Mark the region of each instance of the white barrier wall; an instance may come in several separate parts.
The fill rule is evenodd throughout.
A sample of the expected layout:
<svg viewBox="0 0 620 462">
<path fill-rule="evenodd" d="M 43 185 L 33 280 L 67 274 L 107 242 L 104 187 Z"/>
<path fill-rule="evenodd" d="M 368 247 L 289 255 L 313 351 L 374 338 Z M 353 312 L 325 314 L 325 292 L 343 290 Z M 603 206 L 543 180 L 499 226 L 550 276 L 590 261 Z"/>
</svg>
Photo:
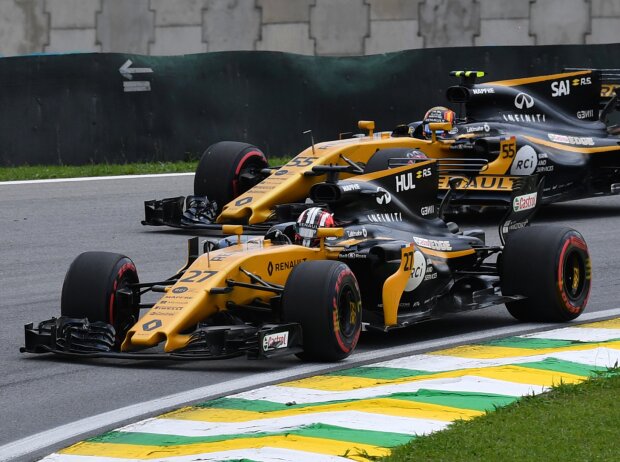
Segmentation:
<svg viewBox="0 0 620 462">
<path fill-rule="evenodd" d="M 620 42 L 620 0 L 0 0 L 0 55 L 9 56 L 37 53 L 74 52 L 121 52 L 151 55 L 166 55 L 235 50 L 270 50 L 322 56 L 375 54 L 406 49 L 482 45 L 538 45 L 607 43 Z"/>
</svg>

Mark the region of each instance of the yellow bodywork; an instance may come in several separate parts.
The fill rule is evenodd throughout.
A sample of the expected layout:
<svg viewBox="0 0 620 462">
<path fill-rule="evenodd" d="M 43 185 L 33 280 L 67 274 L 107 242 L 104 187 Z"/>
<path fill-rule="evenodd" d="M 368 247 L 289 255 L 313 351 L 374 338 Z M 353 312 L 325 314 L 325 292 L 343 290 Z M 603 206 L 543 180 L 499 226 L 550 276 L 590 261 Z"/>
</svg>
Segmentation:
<svg viewBox="0 0 620 462">
<path fill-rule="evenodd" d="M 410 246 L 401 248 L 401 262 L 397 271 L 387 278 L 383 286 L 382 294 L 384 314 L 384 322 L 386 326 L 391 326 L 397 324 L 397 318 L 399 302 L 402 294 L 411 276 L 412 269 L 415 268 L 414 257 L 414 246 L 412 243 Z"/>
<path fill-rule="evenodd" d="M 229 302 L 239 305 L 250 304 L 258 299 L 267 304 L 274 295 L 272 292 L 237 286 L 230 288 L 227 279 L 250 284 L 250 278 L 242 269 L 270 283 L 284 286 L 293 268 L 304 261 L 332 259 L 336 260 L 348 241 L 340 242 L 338 246 L 330 246 L 326 239 L 342 236 L 342 228 L 320 228 L 321 245 L 315 249 L 296 245 L 275 245 L 261 237 L 253 240 L 203 254 L 194 261 L 175 284 L 168 287 L 161 298 L 128 332 L 121 348 L 122 352 L 152 347 L 164 342 L 164 351 L 169 352 L 185 347 L 196 324 L 221 311 L 225 311 Z M 382 293 L 385 326 L 396 326 L 400 298 L 415 266 L 414 257 L 414 243 L 402 248 L 400 266 L 384 283 Z"/>
<path fill-rule="evenodd" d="M 255 186 L 226 205 L 217 219 L 217 223 L 244 223 L 253 224 L 265 222 L 272 213 L 273 204 L 282 204 L 304 200 L 311 186 L 326 179 L 324 175 L 308 175 L 316 165 L 348 165 L 343 156 L 355 162 L 366 163 L 377 150 L 392 148 L 404 148 L 420 150 L 430 158 L 439 159 L 463 157 L 458 153 L 449 150 L 455 140 L 443 140 L 435 137 L 434 141 L 409 137 L 391 137 L 389 132 L 371 132 L 375 124 L 370 121 L 362 121 L 361 125 L 373 135 L 319 143 L 306 149 L 281 168 Z M 513 145 L 513 151 L 503 146 L 506 151 L 483 168 L 472 184 L 461 183 L 460 189 L 495 191 L 511 191 L 514 177 L 507 176 L 516 150 L 514 138 L 502 143 Z M 448 176 L 441 176 L 439 185 L 440 189 L 448 189 Z M 344 179 L 353 175 L 346 173 L 340 176 Z"/>
<path fill-rule="evenodd" d="M 219 311 L 226 310 L 227 302 L 246 304 L 258 299 L 268 302 L 273 293 L 240 287 L 236 287 L 228 293 L 216 293 L 217 289 L 227 288 L 227 279 L 250 283 L 250 278 L 239 269 L 242 268 L 272 283 L 284 285 L 292 268 L 303 261 L 325 259 L 331 254 L 325 249 L 311 248 L 295 245 L 272 245 L 270 240 L 257 239 L 201 255 L 187 269 L 182 277 L 173 285 L 169 287 L 163 296 L 129 331 L 122 345 L 122 352 L 156 345 L 165 341 L 164 351 L 168 352 L 184 347 L 189 339 L 189 334 L 182 333 Z"/>
</svg>

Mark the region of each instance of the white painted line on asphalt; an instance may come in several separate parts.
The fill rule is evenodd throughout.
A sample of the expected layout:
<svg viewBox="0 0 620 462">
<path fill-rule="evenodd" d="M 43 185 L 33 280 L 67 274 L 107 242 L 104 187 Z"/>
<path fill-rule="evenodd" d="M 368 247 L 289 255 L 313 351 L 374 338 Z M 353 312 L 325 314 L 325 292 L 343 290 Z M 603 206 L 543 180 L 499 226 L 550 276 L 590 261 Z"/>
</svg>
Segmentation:
<svg viewBox="0 0 620 462">
<path fill-rule="evenodd" d="M 522 323 L 490 330 L 404 345 L 382 350 L 355 354 L 346 360 L 333 365 L 317 364 L 304 364 L 281 371 L 257 374 L 227 382 L 211 385 L 125 407 L 83 419 L 23 438 L 0 447 L 0 462 L 9 461 L 58 444 L 62 442 L 103 428 L 117 425 L 124 421 L 133 420 L 198 401 L 231 394 L 263 386 L 321 373 L 365 363 L 414 354 L 418 352 L 450 347 L 456 344 L 465 344 L 499 337 L 557 328 L 559 324 L 547 324 Z M 584 314 L 570 324 L 595 321 L 620 316 L 620 308 Z"/>
<path fill-rule="evenodd" d="M 0 182 L 0 186 L 35 184 L 37 184 L 71 182 L 97 181 L 108 180 L 142 179 L 145 178 L 158 178 L 195 175 L 193 172 L 184 172 L 182 173 L 171 173 L 153 174 L 131 175 L 104 176 L 94 177 L 61 178 L 51 179 L 29 180 L 6 181 Z"/>
</svg>

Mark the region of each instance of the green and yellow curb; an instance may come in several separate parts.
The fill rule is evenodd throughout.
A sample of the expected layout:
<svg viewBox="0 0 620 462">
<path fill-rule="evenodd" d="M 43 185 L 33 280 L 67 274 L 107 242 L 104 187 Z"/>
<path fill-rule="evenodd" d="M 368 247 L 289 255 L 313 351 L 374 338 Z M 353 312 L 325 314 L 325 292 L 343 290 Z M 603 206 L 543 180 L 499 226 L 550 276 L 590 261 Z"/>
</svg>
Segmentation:
<svg viewBox="0 0 620 462">
<path fill-rule="evenodd" d="M 73 445 L 43 459 L 47 462 L 134 462 L 143 460 L 169 462 L 210 461 L 363 461 L 387 455 L 393 447 L 401 445 L 420 435 L 443 429 L 456 419 L 469 419 L 508 404 L 525 395 L 541 393 L 560 383 L 578 383 L 616 366 L 620 358 L 620 318 L 611 320 L 560 328 L 540 333 L 511 337 L 396 359 L 269 386 L 209 401 L 139 422 Z"/>
</svg>

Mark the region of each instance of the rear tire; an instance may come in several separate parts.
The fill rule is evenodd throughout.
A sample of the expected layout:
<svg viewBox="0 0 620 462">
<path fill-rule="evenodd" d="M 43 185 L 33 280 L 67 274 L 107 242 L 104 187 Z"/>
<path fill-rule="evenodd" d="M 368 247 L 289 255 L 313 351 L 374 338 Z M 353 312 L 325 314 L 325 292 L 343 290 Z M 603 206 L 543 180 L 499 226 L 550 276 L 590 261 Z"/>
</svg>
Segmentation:
<svg viewBox="0 0 620 462">
<path fill-rule="evenodd" d="M 348 266 L 343 263 L 332 261 L 308 261 L 297 265 L 291 272 L 287 280 L 282 297 L 282 317 L 285 322 L 297 322 L 301 324 L 303 336 L 303 353 L 297 354 L 302 360 L 337 361 L 345 358 L 351 354 L 357 344 L 361 331 L 361 297 L 356 278 Z"/>
<path fill-rule="evenodd" d="M 210 200 L 216 200 L 219 211 L 232 200 L 243 193 L 263 179 L 259 171 L 268 166 L 267 160 L 263 152 L 255 146 L 245 143 L 229 141 L 223 141 L 211 145 L 203 154 L 196 170 L 194 182 L 194 195 L 205 196 Z"/>
<path fill-rule="evenodd" d="M 123 306 L 117 298 L 116 293 L 118 289 L 126 288 L 129 283 L 139 283 L 137 271 L 135 266 L 131 259 L 123 255 L 106 252 L 86 252 L 79 255 L 71 264 L 64 280 L 61 298 L 61 315 L 73 318 L 88 318 L 89 322 L 101 321 L 112 325 L 116 330 L 115 349 L 119 348 L 127 332 L 137 321 L 139 317 L 139 299 L 134 299 L 131 306 Z"/>
<path fill-rule="evenodd" d="M 591 273 L 590 260 L 587 246 L 581 234 L 571 228 L 558 226 L 534 226 L 518 230 L 508 236 L 505 247 L 501 255 L 500 274 L 503 295 L 525 295 L 527 299 L 506 303 L 507 309 L 512 316 L 521 321 L 550 322 L 565 322 L 576 318 L 582 313 L 586 306 L 591 286 Z"/>
</svg>

